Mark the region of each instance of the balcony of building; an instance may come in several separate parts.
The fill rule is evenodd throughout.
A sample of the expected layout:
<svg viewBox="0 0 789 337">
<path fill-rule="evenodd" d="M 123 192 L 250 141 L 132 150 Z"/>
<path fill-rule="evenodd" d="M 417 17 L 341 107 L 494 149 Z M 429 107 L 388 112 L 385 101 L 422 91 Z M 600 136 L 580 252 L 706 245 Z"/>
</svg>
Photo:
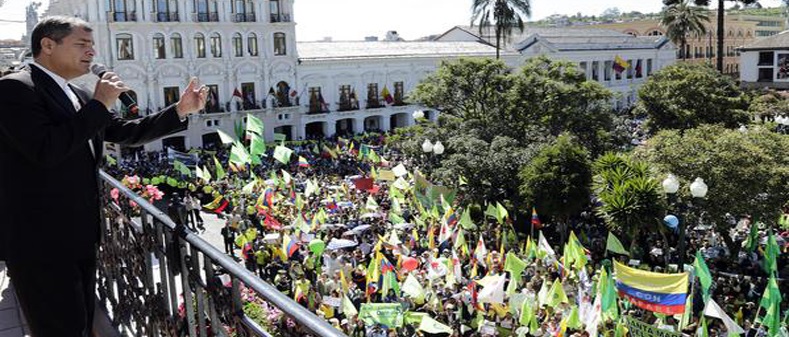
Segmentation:
<svg viewBox="0 0 789 337">
<path fill-rule="evenodd" d="M 154 22 L 178 22 L 180 21 L 178 12 L 151 12 L 151 17 Z"/>
<path fill-rule="evenodd" d="M 107 22 L 133 22 L 137 21 L 136 12 L 132 11 L 111 11 L 107 12 Z"/>
<path fill-rule="evenodd" d="M 277 335 L 285 337 L 311 336 L 345 337 L 341 332 L 264 281 L 210 243 L 165 215 L 164 211 L 149 202 L 124 184 L 102 171 L 100 175 L 103 203 L 102 238 L 97 265 L 97 291 L 96 318 L 93 323 L 95 335 L 107 337 L 134 336 L 267 336 Z M 4 263 L 0 262 L 0 336 L 18 337 L 30 335 L 13 292 L 13 279 L 9 280 Z M 288 320 L 295 323 L 295 327 L 288 327 Z"/>
<path fill-rule="evenodd" d="M 195 22 L 219 22 L 219 14 L 216 12 L 199 12 L 197 13 L 192 13 L 192 21 Z"/>
<path fill-rule="evenodd" d="M 270 22 L 273 23 L 285 23 L 292 22 L 291 15 L 287 13 L 271 13 L 270 16 Z"/>
<path fill-rule="evenodd" d="M 237 23 L 244 22 L 256 22 L 256 17 L 255 13 L 234 13 L 232 16 L 232 21 Z"/>
</svg>

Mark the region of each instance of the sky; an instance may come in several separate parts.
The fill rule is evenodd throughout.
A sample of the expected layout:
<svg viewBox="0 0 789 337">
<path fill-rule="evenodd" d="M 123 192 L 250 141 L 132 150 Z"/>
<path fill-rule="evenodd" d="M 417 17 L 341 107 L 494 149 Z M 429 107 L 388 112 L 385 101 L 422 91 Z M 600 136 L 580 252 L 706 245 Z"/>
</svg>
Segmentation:
<svg viewBox="0 0 789 337">
<path fill-rule="evenodd" d="M 396 30 L 403 39 L 410 40 L 429 35 L 442 33 L 457 25 L 469 25 L 472 0 L 295 0 L 294 8 L 297 34 L 297 39 L 301 41 L 314 41 L 330 36 L 336 41 L 343 40 L 361 40 L 366 36 L 384 37 L 387 31 Z M 608 8 L 616 7 L 623 11 L 658 12 L 662 6 L 662 0 L 531 0 L 532 10 L 531 20 L 538 20 L 554 14 L 574 15 L 580 12 L 585 15 L 598 15 Z M 1 20 L 10 20 L 25 21 L 25 8 L 31 0 L 5 0 L 5 4 L 0 9 L 0 39 L 19 39 L 25 32 L 25 24 L 4 22 Z M 779 6 L 782 0 L 760 0 L 762 6 L 771 7 Z M 36 0 L 45 4 L 41 7 L 45 9 L 50 0 Z"/>
</svg>

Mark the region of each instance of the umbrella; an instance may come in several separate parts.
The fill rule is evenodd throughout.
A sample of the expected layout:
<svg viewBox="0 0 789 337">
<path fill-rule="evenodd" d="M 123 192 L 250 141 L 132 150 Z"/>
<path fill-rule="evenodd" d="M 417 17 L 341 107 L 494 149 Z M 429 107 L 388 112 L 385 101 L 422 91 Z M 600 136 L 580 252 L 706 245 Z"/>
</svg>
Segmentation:
<svg viewBox="0 0 789 337">
<path fill-rule="evenodd" d="M 358 245 L 358 243 L 352 240 L 342 239 L 337 239 L 335 238 L 330 241 L 326 247 L 326 250 L 334 250 L 351 247 Z"/>
<path fill-rule="evenodd" d="M 403 230 L 412 228 L 415 225 L 411 223 L 401 223 L 393 226 L 394 229 Z"/>
<path fill-rule="evenodd" d="M 366 213 L 360 216 L 361 219 L 372 218 L 381 218 L 382 216 L 381 214 L 375 213 Z"/>
<path fill-rule="evenodd" d="M 350 231 L 356 234 L 360 234 L 371 227 L 371 225 L 359 225 Z"/>
</svg>

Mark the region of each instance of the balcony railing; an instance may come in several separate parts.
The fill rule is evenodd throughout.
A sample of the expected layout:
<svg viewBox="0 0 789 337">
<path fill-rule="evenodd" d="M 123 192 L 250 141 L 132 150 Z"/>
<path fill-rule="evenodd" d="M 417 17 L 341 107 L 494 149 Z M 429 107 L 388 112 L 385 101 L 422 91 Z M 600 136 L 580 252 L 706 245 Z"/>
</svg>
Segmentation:
<svg viewBox="0 0 789 337">
<path fill-rule="evenodd" d="M 232 19 L 233 17 L 233 22 L 256 22 L 256 17 L 255 13 L 234 13 Z"/>
<path fill-rule="evenodd" d="M 219 20 L 219 16 L 217 12 L 202 12 L 198 13 L 192 13 L 192 16 L 193 22 L 218 22 Z"/>
<path fill-rule="evenodd" d="M 108 22 L 130 22 L 137 21 L 136 12 L 132 11 L 118 12 L 113 11 L 109 11 L 107 14 L 107 18 Z"/>
<path fill-rule="evenodd" d="M 225 327 L 232 329 L 237 336 L 271 336 L 271 331 L 266 331 L 245 314 L 241 292 L 247 299 L 252 295 L 283 312 L 282 318 L 269 320 L 266 324 L 283 336 L 318 336 L 345 337 L 342 333 L 298 304 L 184 227 L 173 222 L 168 216 L 106 173 L 101 171 L 104 206 L 102 226 L 102 243 L 99 252 L 97 280 L 100 308 L 109 314 L 114 329 L 125 336 L 230 336 Z M 296 323 L 295 329 L 287 327 L 286 318 Z"/>
<path fill-rule="evenodd" d="M 291 22 L 291 16 L 290 14 L 280 13 L 271 13 L 270 16 L 270 23 L 287 22 Z"/>
<path fill-rule="evenodd" d="M 180 21 L 179 18 L 178 12 L 152 12 L 151 15 L 152 19 L 156 22 L 176 22 Z"/>
<path fill-rule="evenodd" d="M 358 102 L 354 101 L 355 102 L 351 102 L 350 100 L 347 101 L 343 101 L 336 103 L 338 107 L 338 111 L 342 112 L 345 111 L 359 110 Z"/>
</svg>

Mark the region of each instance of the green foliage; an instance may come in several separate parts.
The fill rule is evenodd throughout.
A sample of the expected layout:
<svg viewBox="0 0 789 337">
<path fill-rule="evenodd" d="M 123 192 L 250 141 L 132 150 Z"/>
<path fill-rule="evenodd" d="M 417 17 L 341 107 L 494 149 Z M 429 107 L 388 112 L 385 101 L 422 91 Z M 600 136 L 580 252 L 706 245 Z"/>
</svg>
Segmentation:
<svg viewBox="0 0 789 337">
<path fill-rule="evenodd" d="M 467 120 L 479 120 L 486 123 L 494 122 L 495 116 L 502 115 L 506 105 L 504 94 L 507 88 L 511 87 L 511 78 L 509 74 L 509 70 L 503 62 L 490 59 L 462 59 L 451 62 L 444 61 L 437 70 L 429 75 L 419 83 L 410 95 L 412 100 L 428 106 L 440 109 L 442 114 Z"/>
<path fill-rule="evenodd" d="M 597 81 L 587 81 L 585 75 L 572 63 L 564 61 L 557 61 L 541 56 L 529 60 L 515 76 L 514 85 L 507 95 L 510 103 L 506 114 L 497 118 L 516 133 L 531 125 L 542 129 L 555 138 L 565 131 L 573 134 L 594 155 L 599 155 L 611 146 L 610 141 L 614 126 L 609 102 L 614 95 Z"/>
<path fill-rule="evenodd" d="M 652 177 L 649 166 L 646 162 L 627 157 L 621 154 L 606 154 L 597 159 L 593 165 L 594 178 L 593 188 L 601 204 L 596 209 L 596 213 L 601 216 L 612 231 L 621 231 L 628 234 L 633 243 L 638 236 L 639 232 L 646 231 L 661 231 L 661 218 L 665 211 L 665 203 L 660 190 L 660 183 Z"/>
<path fill-rule="evenodd" d="M 532 205 L 540 210 L 540 215 L 544 217 L 555 217 L 566 219 L 577 214 L 588 204 L 592 177 L 591 164 L 588 151 L 571 136 L 567 134 L 561 134 L 552 144 L 541 149 L 521 170 L 519 174 L 520 182 L 520 193 L 526 206 Z"/>
<path fill-rule="evenodd" d="M 762 120 L 767 119 L 772 119 L 777 116 L 789 114 L 789 97 L 785 96 L 786 95 L 772 90 L 765 91 L 761 91 L 752 93 L 755 97 L 750 101 L 749 112 L 752 117 Z"/>
<path fill-rule="evenodd" d="M 513 28 L 518 28 L 519 32 L 523 32 L 524 24 L 522 16 L 531 17 L 531 11 L 530 0 L 474 0 L 472 6 L 472 24 L 477 21 L 480 28 L 480 34 L 488 27 L 493 26 L 495 30 L 496 48 L 497 50 L 496 59 L 500 58 L 501 40 L 508 41 L 513 32 Z"/>
<path fill-rule="evenodd" d="M 694 128 L 702 124 L 721 124 L 729 128 L 735 128 L 748 121 L 747 113 L 743 110 L 747 108 L 747 99 L 734 81 L 729 77 L 722 75 L 707 65 L 680 63 L 661 69 L 646 81 L 639 91 L 638 109 L 648 115 L 647 128 L 653 132 L 666 129 L 678 129 L 682 130 Z"/>
<path fill-rule="evenodd" d="M 661 13 L 661 26 L 666 27 L 666 35 L 675 45 L 679 46 L 683 56 L 683 60 L 687 58 L 687 53 L 684 52 L 687 44 L 687 37 L 692 34 L 703 35 L 706 33 L 706 29 L 705 22 L 708 23 L 709 19 L 705 8 L 690 5 L 690 0 L 683 0 L 675 4 L 665 7 Z"/>
<path fill-rule="evenodd" d="M 723 233 L 727 233 L 731 225 L 726 221 L 728 212 L 736 217 L 748 214 L 774 226 L 779 218 L 779 211 L 789 198 L 789 159 L 786 155 L 786 150 L 789 146 L 789 136 L 774 133 L 762 127 L 752 127 L 746 132 L 726 129 L 720 126 L 705 125 L 695 129 L 686 130 L 683 135 L 677 131 L 665 131 L 658 134 L 649 141 L 646 147 L 638 150 L 637 155 L 648 160 L 662 172 L 675 174 L 680 180 L 683 186 L 687 186 L 697 177 L 702 177 L 710 189 L 703 206 L 705 221 L 710 221 Z M 690 199 L 688 188 L 679 190 L 679 197 Z M 728 247 L 736 252 L 735 246 Z"/>
</svg>

